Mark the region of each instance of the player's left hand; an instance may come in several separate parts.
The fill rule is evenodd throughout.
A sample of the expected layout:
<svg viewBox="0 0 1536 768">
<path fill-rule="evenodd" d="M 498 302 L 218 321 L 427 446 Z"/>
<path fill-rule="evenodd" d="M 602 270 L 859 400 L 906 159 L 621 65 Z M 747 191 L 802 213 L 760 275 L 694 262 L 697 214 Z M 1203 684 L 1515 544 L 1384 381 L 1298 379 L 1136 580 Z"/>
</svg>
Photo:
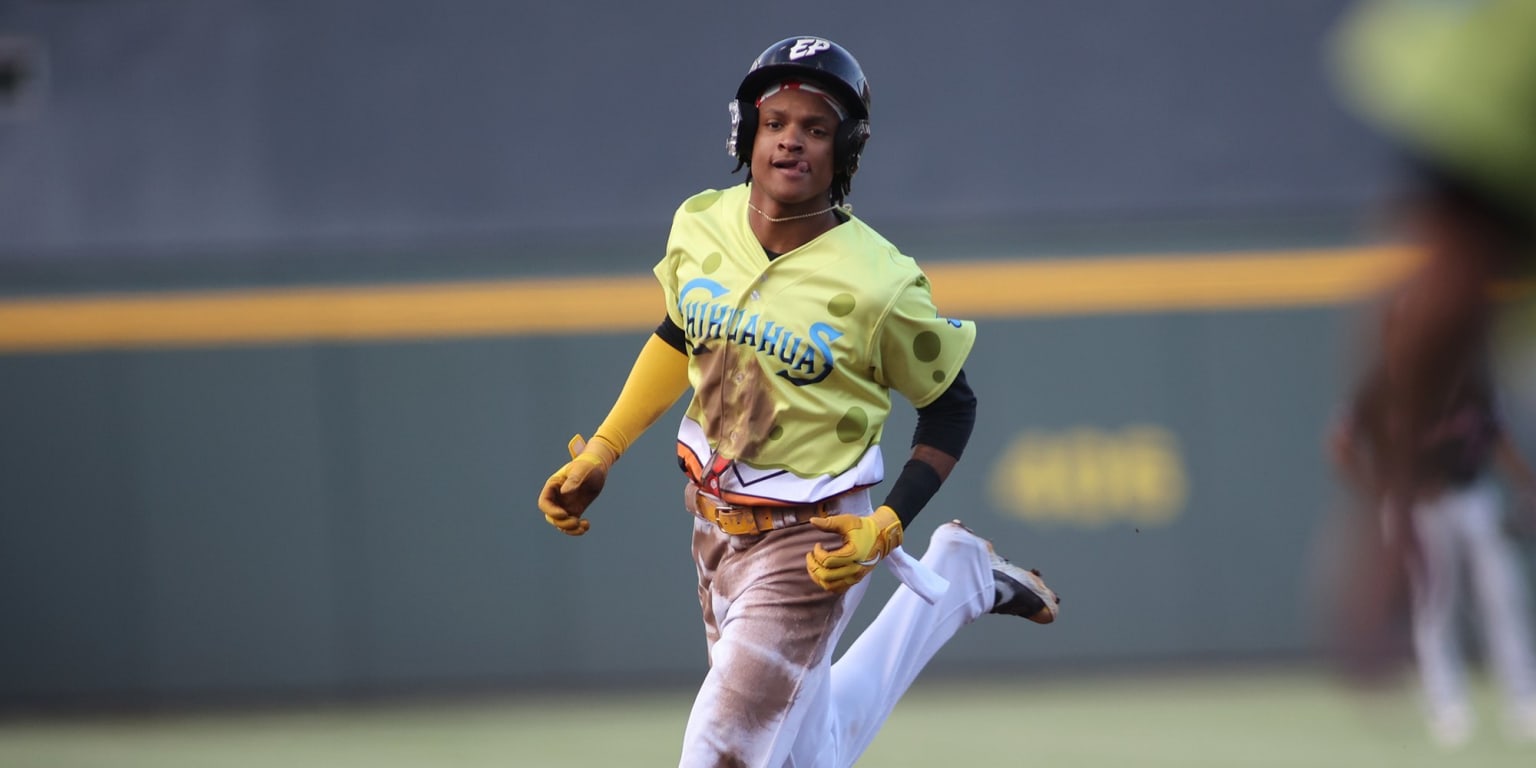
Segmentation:
<svg viewBox="0 0 1536 768">
<path fill-rule="evenodd" d="M 868 516 L 843 515 L 812 518 L 808 523 L 822 530 L 841 534 L 845 540 L 842 546 L 829 552 L 819 543 L 806 555 L 807 569 L 813 581 L 828 591 L 841 593 L 855 585 L 902 541 L 903 527 L 894 510 L 887 506 L 881 506 Z"/>
<path fill-rule="evenodd" d="M 604 487 L 607 471 L 617 456 L 600 441 L 587 442 L 579 434 L 570 442 L 569 449 L 573 460 L 562 467 L 547 480 L 540 493 L 538 505 L 547 522 L 569 535 L 580 536 L 589 530 L 590 522 L 580 517 Z"/>
</svg>

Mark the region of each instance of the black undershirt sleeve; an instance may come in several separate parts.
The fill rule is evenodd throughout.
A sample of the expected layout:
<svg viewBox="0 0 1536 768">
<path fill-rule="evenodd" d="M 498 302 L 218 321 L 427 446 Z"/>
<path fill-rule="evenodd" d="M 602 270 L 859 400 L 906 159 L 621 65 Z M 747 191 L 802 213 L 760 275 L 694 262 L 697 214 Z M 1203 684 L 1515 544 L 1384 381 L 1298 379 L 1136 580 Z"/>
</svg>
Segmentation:
<svg viewBox="0 0 1536 768">
<path fill-rule="evenodd" d="M 957 459 L 961 457 L 974 427 L 978 399 L 969 387 L 963 369 L 943 394 L 927 406 L 917 409 L 918 418 L 912 445 L 927 445 Z M 910 459 L 903 467 L 884 504 L 891 507 L 906 529 L 937 492 L 943 482 L 938 472 L 932 465 L 918 459 Z"/>
<path fill-rule="evenodd" d="M 961 458 L 974 426 L 977 407 L 977 398 L 968 384 L 963 368 L 945 392 L 928 405 L 917 410 L 917 422 L 912 442 L 913 447 L 919 444 L 927 445 L 942 451 L 957 459 Z"/>
<path fill-rule="evenodd" d="M 687 355 L 686 338 L 683 330 L 671 320 L 670 316 L 665 316 L 655 331 L 655 335 L 683 354 Z"/>
</svg>

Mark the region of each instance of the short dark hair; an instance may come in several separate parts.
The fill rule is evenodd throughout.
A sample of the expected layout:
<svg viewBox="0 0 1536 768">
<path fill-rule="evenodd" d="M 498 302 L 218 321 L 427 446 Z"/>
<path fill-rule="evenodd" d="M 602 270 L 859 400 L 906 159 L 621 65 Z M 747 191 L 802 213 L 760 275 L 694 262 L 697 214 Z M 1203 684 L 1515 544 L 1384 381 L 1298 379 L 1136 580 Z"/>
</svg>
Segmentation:
<svg viewBox="0 0 1536 768">
<path fill-rule="evenodd" d="M 1442 208 L 1492 234 L 1509 252 L 1508 257 L 1520 261 L 1536 261 L 1536 211 L 1527 211 L 1443 164 L 1418 155 L 1405 155 L 1413 190 L 1419 197 Z M 1522 272 L 1536 272 L 1536 263 L 1506 265 Z"/>
</svg>

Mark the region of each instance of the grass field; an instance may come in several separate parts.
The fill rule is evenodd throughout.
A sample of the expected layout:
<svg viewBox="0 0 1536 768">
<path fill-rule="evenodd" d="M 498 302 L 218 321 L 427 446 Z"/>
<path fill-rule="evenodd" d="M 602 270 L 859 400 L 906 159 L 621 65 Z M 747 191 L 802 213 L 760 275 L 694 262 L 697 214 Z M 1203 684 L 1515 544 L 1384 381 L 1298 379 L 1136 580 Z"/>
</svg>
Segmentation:
<svg viewBox="0 0 1536 768">
<path fill-rule="evenodd" d="M 1048 766 L 1055 768 L 1246 766 L 1401 768 L 1455 764 L 1492 768 L 1536 765 L 1536 745 L 1515 746 L 1500 738 L 1489 691 L 1479 691 L 1485 724 L 1470 747 L 1450 755 L 1426 743 L 1409 689 L 1367 695 L 1349 690 L 1308 669 L 1157 677 L 1069 679 L 920 684 L 904 699 L 859 766 Z M 587 695 L 534 700 L 515 698 L 466 702 L 293 710 L 238 714 L 0 720 L 0 765 L 9 768 L 103 768 L 488 767 L 544 768 L 676 765 L 678 740 L 691 698 L 687 692 Z"/>
</svg>

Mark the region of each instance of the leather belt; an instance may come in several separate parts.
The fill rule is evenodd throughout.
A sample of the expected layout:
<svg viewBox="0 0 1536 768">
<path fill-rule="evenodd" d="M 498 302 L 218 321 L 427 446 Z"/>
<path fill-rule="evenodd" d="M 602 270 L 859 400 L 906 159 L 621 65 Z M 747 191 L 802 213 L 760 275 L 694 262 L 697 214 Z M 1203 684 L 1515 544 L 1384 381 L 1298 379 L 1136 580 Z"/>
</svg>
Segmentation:
<svg viewBox="0 0 1536 768">
<path fill-rule="evenodd" d="M 694 511 L 697 516 L 715 525 L 723 532 L 729 535 L 753 535 L 807 523 L 813 517 L 839 514 L 837 496 L 810 504 L 788 505 L 732 505 L 700 491 L 693 491 Z"/>
</svg>

